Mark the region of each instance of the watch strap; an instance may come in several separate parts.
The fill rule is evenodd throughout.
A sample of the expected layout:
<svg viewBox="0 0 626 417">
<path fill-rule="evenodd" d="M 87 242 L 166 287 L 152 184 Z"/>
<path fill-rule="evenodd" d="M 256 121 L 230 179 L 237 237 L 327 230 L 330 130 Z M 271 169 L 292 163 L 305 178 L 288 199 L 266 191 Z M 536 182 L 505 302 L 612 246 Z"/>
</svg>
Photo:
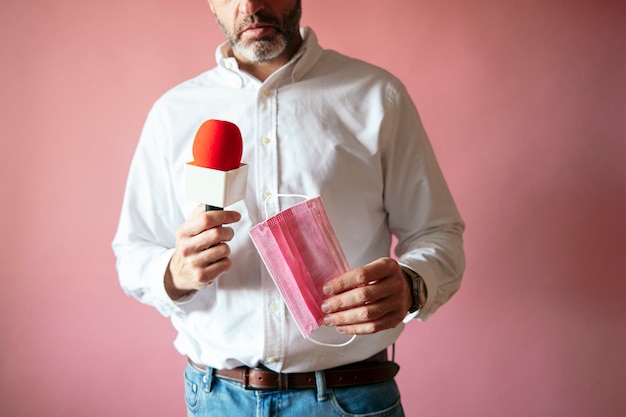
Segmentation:
<svg viewBox="0 0 626 417">
<path fill-rule="evenodd" d="M 405 275 L 408 280 L 412 296 L 413 303 L 409 309 L 409 313 L 413 313 L 421 309 L 425 305 L 426 301 L 426 289 L 424 281 L 417 273 L 410 268 L 400 264 L 400 266 Z"/>
</svg>

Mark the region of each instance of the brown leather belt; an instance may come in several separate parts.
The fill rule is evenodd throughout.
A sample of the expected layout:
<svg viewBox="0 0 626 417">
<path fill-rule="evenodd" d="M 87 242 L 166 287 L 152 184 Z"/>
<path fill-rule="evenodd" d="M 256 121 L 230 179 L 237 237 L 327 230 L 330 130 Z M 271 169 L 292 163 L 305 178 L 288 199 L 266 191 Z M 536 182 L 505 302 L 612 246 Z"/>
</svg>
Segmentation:
<svg viewBox="0 0 626 417">
<path fill-rule="evenodd" d="M 245 366 L 227 370 L 213 370 L 216 377 L 240 383 L 247 389 L 258 390 L 287 390 L 316 388 L 316 377 L 315 372 L 295 373 L 277 373 L 267 369 L 259 368 L 250 368 Z M 384 382 L 393 379 L 399 370 L 399 366 L 395 362 L 387 361 L 374 361 L 370 358 L 364 361 L 335 368 L 324 370 L 326 388 L 333 388 L 350 387 Z M 190 364 L 199 370 L 205 371 L 206 367 L 196 364 L 189 359 Z"/>
</svg>

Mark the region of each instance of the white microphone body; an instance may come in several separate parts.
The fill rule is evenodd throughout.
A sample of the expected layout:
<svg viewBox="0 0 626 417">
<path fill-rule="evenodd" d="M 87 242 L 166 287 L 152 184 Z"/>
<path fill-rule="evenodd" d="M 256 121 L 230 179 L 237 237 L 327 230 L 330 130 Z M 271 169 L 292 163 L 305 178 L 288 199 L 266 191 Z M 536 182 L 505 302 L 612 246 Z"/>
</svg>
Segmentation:
<svg viewBox="0 0 626 417">
<path fill-rule="evenodd" d="M 248 165 L 241 163 L 238 168 L 227 171 L 202 167 L 190 162 L 185 165 L 185 196 L 188 200 L 203 203 L 207 206 L 207 210 L 212 209 L 220 209 L 243 199 L 245 195 L 247 181 Z"/>
</svg>

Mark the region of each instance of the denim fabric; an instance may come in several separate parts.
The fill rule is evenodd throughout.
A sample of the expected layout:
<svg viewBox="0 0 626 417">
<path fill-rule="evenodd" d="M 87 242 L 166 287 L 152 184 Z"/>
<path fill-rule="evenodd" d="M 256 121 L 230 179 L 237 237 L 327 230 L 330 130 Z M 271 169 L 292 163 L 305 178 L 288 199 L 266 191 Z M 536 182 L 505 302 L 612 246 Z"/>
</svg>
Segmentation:
<svg viewBox="0 0 626 417">
<path fill-rule="evenodd" d="M 318 389 L 280 391 L 260 390 L 245 390 L 241 384 L 213 377 L 210 370 L 205 372 L 188 365 L 185 371 L 185 398 L 189 417 L 342 417 L 346 416 L 357 417 L 404 417 L 396 381 L 346 388 L 325 389 L 322 377 L 317 377 Z"/>
</svg>

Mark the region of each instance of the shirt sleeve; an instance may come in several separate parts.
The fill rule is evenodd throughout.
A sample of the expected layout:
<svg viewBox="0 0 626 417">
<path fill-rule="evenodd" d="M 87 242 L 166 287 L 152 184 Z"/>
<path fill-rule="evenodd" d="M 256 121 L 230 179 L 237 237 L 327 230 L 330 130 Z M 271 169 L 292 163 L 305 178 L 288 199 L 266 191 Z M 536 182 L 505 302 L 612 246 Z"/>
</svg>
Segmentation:
<svg viewBox="0 0 626 417">
<path fill-rule="evenodd" d="M 449 300 L 460 287 L 465 261 L 462 237 L 465 226 L 443 176 L 428 138 L 414 104 L 405 88 L 399 82 L 391 85 L 388 96 L 386 117 L 381 130 L 384 140 L 385 206 L 389 216 L 389 227 L 398 240 L 395 251 L 398 261 L 412 269 L 424 279 L 428 294 L 427 304 L 417 313 L 417 319 L 426 320 L 440 307 Z"/>
<path fill-rule="evenodd" d="M 126 293 L 142 302 L 155 307 L 161 314 L 168 316 L 181 311 L 180 304 L 188 300 L 172 301 L 166 292 L 164 285 L 164 274 L 174 251 L 176 229 L 184 219 L 180 209 L 176 203 L 175 188 L 170 175 L 171 165 L 168 160 L 167 144 L 168 131 L 154 107 L 149 114 L 141 134 L 131 165 L 126 186 L 118 228 L 112 246 L 117 260 L 116 265 L 121 286 Z"/>
</svg>

